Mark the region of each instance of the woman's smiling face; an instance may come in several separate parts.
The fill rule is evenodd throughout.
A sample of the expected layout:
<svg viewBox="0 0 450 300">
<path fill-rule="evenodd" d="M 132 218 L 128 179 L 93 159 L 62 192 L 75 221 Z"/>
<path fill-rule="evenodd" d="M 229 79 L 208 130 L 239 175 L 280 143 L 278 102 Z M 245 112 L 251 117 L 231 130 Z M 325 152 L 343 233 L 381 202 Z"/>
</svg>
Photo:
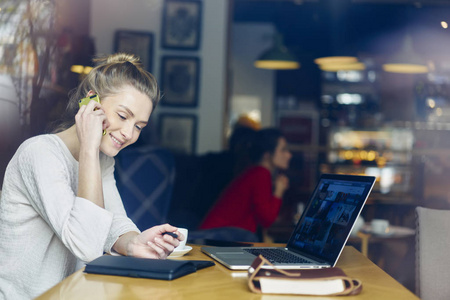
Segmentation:
<svg viewBox="0 0 450 300">
<path fill-rule="evenodd" d="M 104 111 L 109 122 L 109 126 L 106 130 L 106 134 L 102 138 L 100 149 L 103 153 L 111 157 L 116 156 L 120 150 L 136 142 L 142 130 L 147 124 L 153 108 L 151 100 L 145 95 L 131 86 L 124 86 L 119 93 L 108 96 L 101 99 L 101 104 Z"/>
</svg>

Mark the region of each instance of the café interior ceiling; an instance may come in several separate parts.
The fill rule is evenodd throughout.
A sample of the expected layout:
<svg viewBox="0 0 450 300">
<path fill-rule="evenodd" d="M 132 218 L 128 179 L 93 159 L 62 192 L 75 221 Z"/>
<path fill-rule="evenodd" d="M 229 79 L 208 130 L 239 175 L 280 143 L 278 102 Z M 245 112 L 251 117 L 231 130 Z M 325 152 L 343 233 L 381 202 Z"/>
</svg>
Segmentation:
<svg viewBox="0 0 450 300">
<path fill-rule="evenodd" d="M 338 0 L 342 2 L 358 3 L 362 3 L 385 4 L 407 4 L 416 6 L 425 5 L 450 5 L 450 0 Z M 333 1 L 334 0 L 234 0 L 237 2 L 291 2 L 300 5 L 306 3 L 318 3 L 322 2 Z"/>
<path fill-rule="evenodd" d="M 450 28 L 445 29 L 440 25 L 443 20 L 450 26 L 450 0 L 300 0 L 234 0 L 233 11 L 233 23 L 271 23 L 282 36 L 286 47 L 298 58 L 302 68 L 297 70 L 277 72 L 277 94 L 297 94 L 304 98 L 317 98 L 320 91 L 320 72 L 313 60 L 319 57 L 342 55 L 356 56 L 370 69 L 380 69 L 390 56 L 400 52 L 407 36 L 412 40 L 414 51 L 419 55 L 436 66 L 436 69 L 450 76 Z"/>
<path fill-rule="evenodd" d="M 448 52 L 450 48 L 450 28 L 445 30 L 441 26 L 441 22 L 446 21 L 450 26 L 450 0 L 300 0 L 235 0 L 233 18 L 234 22 L 262 22 L 273 23 L 277 31 L 283 36 L 286 46 L 299 56 L 355 55 L 367 53 L 374 56 L 385 55 L 398 51 L 407 35 L 412 38 L 415 51 L 435 59 L 443 59 L 450 60 Z"/>
</svg>

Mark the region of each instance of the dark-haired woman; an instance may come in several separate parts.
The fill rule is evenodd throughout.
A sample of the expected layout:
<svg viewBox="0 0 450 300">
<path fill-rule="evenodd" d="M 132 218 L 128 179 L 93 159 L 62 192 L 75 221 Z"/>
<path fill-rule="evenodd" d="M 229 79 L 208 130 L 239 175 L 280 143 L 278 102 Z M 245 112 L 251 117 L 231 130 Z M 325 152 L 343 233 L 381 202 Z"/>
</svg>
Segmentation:
<svg viewBox="0 0 450 300">
<path fill-rule="evenodd" d="M 256 233 L 258 226 L 269 227 L 274 222 L 278 215 L 282 201 L 282 196 L 288 187 L 289 183 L 288 179 L 285 175 L 277 174 L 279 170 L 287 170 L 292 155 L 289 150 L 287 143 L 280 131 L 274 128 L 267 128 L 257 132 L 254 140 L 251 152 L 252 160 L 256 163 L 244 172 L 230 183 L 206 217 L 200 227 L 200 229 L 208 229 L 224 227 L 237 227 Z"/>
<path fill-rule="evenodd" d="M 149 118 L 159 99 L 159 89 L 153 76 L 142 68 L 137 56 L 119 53 L 96 59 L 96 66 L 83 80 L 70 98 L 65 119 L 53 134 L 46 134 L 30 138 L 20 146 L 6 169 L 0 202 L 0 298 L 15 299 L 29 299 L 37 296 L 75 271 L 78 261 L 88 262 L 106 253 L 152 258 L 166 258 L 184 237 L 179 233 L 178 240 L 163 232 L 177 232 L 177 228 L 167 224 L 156 226 L 141 232 L 127 216 L 114 181 L 114 156 L 124 148 L 136 142 L 143 127 L 147 125 Z M 78 100 L 95 94 L 99 95 L 100 103 L 92 100 L 79 108 Z"/>
</svg>

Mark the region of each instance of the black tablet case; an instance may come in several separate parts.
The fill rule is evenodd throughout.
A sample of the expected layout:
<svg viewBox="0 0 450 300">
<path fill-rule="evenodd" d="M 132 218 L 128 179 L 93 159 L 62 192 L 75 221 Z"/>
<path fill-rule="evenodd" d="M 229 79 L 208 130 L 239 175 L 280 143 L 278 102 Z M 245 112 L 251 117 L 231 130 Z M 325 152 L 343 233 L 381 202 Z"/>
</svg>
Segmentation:
<svg viewBox="0 0 450 300">
<path fill-rule="evenodd" d="M 104 255 L 92 261 L 86 265 L 85 270 L 86 273 L 121 276 L 156 279 L 167 280 L 172 280 L 188 274 L 193 273 L 200 269 L 214 265 L 214 262 L 210 261 L 190 260 L 169 260 L 150 259 L 122 256 L 118 256 Z"/>
</svg>

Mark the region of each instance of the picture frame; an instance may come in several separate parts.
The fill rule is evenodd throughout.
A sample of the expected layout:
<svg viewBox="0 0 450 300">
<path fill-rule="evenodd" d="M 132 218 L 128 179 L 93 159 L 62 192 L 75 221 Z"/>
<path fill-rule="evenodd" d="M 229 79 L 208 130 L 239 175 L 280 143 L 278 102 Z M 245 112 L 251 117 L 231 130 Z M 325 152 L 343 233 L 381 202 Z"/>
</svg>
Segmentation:
<svg viewBox="0 0 450 300">
<path fill-rule="evenodd" d="M 202 15 L 202 2 L 198 0 L 165 0 L 163 10 L 161 44 L 163 48 L 183 50 L 195 50 L 199 49 L 201 37 Z"/>
<path fill-rule="evenodd" d="M 177 154 L 188 154 L 186 155 L 194 154 L 196 150 L 197 117 L 192 114 L 161 113 L 158 117 L 158 122 L 160 145 Z"/>
<path fill-rule="evenodd" d="M 167 56 L 163 56 L 161 63 L 161 78 L 160 83 L 162 94 L 161 105 L 165 106 L 186 107 L 195 107 L 198 105 L 200 68 L 200 60 L 196 57 Z"/>
<path fill-rule="evenodd" d="M 289 143 L 295 145 L 309 146 L 313 146 L 318 144 L 319 118 L 317 112 L 301 111 L 286 111 L 284 112 L 279 112 L 277 119 L 278 128 L 282 131 L 284 136 Z"/>
<path fill-rule="evenodd" d="M 143 66 L 147 71 L 152 72 L 153 62 L 154 34 L 150 32 L 141 31 L 123 30 L 116 30 L 114 37 L 114 52 L 121 52 L 133 54 L 139 56 Z"/>
</svg>

